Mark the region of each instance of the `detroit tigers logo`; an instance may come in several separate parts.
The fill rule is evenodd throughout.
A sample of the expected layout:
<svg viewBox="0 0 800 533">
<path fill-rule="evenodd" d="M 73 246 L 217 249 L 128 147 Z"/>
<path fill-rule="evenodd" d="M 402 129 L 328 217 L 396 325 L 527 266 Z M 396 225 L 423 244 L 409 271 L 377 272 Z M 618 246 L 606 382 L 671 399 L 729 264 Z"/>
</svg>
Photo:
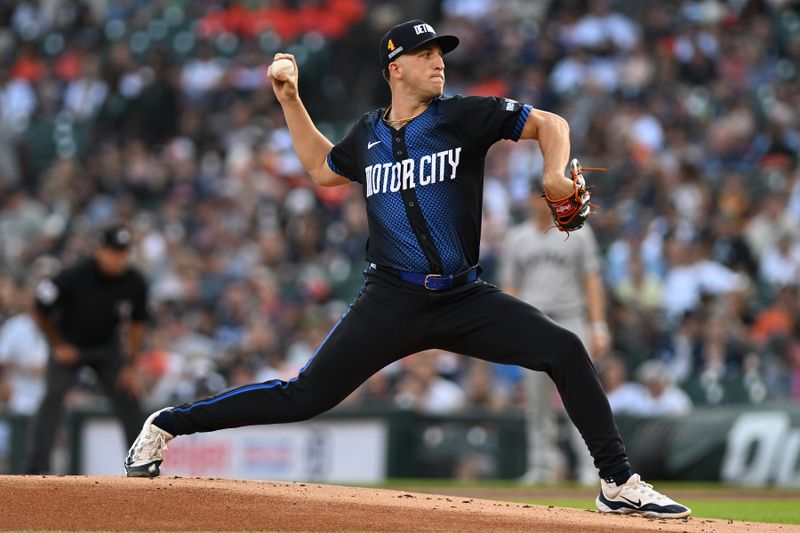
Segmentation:
<svg viewBox="0 0 800 533">
<path fill-rule="evenodd" d="M 379 193 L 396 192 L 421 186 L 425 186 L 456 178 L 460 157 L 461 147 L 424 155 L 418 160 L 409 158 L 395 163 L 378 163 L 365 168 L 366 198 Z"/>
<path fill-rule="evenodd" d="M 433 28 L 428 24 L 418 24 L 420 25 L 415 25 L 414 28 L 416 35 L 419 35 L 423 33 L 431 33 L 435 34 L 435 32 Z"/>
</svg>

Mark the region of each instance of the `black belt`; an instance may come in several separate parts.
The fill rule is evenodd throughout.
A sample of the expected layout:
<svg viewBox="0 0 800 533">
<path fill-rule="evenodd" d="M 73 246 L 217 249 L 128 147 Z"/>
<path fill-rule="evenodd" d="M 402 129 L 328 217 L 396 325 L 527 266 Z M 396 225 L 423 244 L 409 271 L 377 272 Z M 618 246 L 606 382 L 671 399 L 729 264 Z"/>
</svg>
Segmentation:
<svg viewBox="0 0 800 533">
<path fill-rule="evenodd" d="M 379 266 L 372 263 L 369 268 L 390 272 L 406 282 L 421 286 L 429 290 L 436 291 L 445 290 L 476 281 L 480 273 L 480 267 L 476 265 L 466 270 L 456 274 L 449 275 L 420 273 L 401 271 L 387 267 Z"/>
</svg>

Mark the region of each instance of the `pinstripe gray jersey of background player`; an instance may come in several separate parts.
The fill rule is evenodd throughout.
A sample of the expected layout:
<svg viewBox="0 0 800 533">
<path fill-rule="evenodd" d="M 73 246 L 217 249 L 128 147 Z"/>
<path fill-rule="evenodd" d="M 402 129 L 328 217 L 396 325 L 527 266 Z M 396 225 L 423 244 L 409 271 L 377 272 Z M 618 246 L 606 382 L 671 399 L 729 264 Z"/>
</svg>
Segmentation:
<svg viewBox="0 0 800 533">
<path fill-rule="evenodd" d="M 586 302 L 585 277 L 590 274 L 599 275 L 601 267 L 597 242 L 591 227 L 586 225 L 581 230 L 571 233 L 567 240 L 561 232 L 553 230 L 543 231 L 529 221 L 513 228 L 507 235 L 501 260 L 500 276 L 502 285 L 521 299 L 539 308 L 557 321 L 561 319 L 580 319 L 583 324 L 588 324 Z M 586 334 L 579 334 L 585 344 L 589 346 Z"/>
<path fill-rule="evenodd" d="M 529 197 L 530 220 L 511 230 L 507 236 L 501 260 L 501 284 L 506 291 L 543 311 L 560 324 L 578 335 L 593 358 L 602 358 L 608 353 L 610 339 L 606 323 L 605 296 L 601 273 L 601 265 L 597 243 L 593 230 L 589 227 L 584 231 L 577 231 L 565 240 L 559 232 L 555 232 L 549 206 L 541 194 L 541 187 L 535 185 Z"/>
<path fill-rule="evenodd" d="M 588 224 L 565 239 L 563 234 L 553 228 L 546 202 L 541 197 L 538 190 L 531 194 L 532 219 L 513 228 L 507 236 L 504 244 L 500 267 L 501 284 L 506 291 L 540 309 L 562 326 L 577 334 L 586 347 L 596 346 L 603 356 L 608 347 L 607 339 L 590 342 L 588 303 L 589 298 L 600 298 L 600 302 L 593 302 L 595 315 L 604 305 L 601 280 L 601 264 L 597 242 L 593 231 Z M 526 394 L 526 413 L 530 446 L 528 450 L 528 469 L 522 480 L 532 483 L 557 481 L 567 475 L 567 457 L 556 445 L 559 440 L 558 409 L 554 403 L 555 391 L 551 380 L 541 373 L 526 373 L 524 377 Z M 594 483 L 595 471 L 588 449 L 573 424 L 569 423 L 568 438 L 575 457 L 575 478 L 588 486 Z"/>
</svg>

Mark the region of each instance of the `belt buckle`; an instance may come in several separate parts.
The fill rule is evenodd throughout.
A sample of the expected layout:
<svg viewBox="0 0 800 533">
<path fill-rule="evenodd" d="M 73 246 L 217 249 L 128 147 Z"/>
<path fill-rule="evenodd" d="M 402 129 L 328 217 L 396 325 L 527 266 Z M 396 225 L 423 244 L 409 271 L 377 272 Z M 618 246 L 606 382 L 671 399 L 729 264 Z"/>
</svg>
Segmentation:
<svg viewBox="0 0 800 533">
<path fill-rule="evenodd" d="M 431 287 L 428 285 L 429 281 L 429 278 L 438 279 L 446 279 L 450 277 L 448 276 L 436 274 L 426 274 L 424 281 L 424 287 L 428 290 L 442 290 L 442 288 Z"/>
</svg>

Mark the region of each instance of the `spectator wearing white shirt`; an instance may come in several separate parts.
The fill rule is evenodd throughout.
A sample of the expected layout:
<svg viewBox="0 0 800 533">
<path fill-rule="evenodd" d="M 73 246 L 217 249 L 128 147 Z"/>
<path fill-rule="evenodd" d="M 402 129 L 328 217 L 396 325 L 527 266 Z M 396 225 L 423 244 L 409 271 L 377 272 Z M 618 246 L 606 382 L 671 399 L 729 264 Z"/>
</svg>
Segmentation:
<svg viewBox="0 0 800 533">
<path fill-rule="evenodd" d="M 688 414 L 693 408 L 692 401 L 686 392 L 676 386 L 671 371 L 661 362 L 657 360 L 650 360 L 641 365 L 637 373 L 638 381 L 644 385 L 646 394 L 642 399 L 638 414 L 645 416 L 676 416 Z"/>
<path fill-rule="evenodd" d="M 639 384 L 628 381 L 627 369 L 623 361 L 614 356 L 610 356 L 599 362 L 598 372 L 612 410 L 616 414 L 624 414 L 635 415 L 639 414 L 642 402 L 646 394 L 644 388 Z"/>
<path fill-rule="evenodd" d="M 693 407 L 692 401 L 686 392 L 675 386 L 673 377 L 670 371 L 664 364 L 657 360 L 650 360 L 642 364 L 637 372 L 638 383 L 627 382 L 624 366 L 618 361 L 610 360 L 604 362 L 601 372 L 601 377 L 612 409 L 615 413 L 646 417 L 653 416 L 677 416 L 689 413 Z"/>
<path fill-rule="evenodd" d="M 553 90 L 561 95 L 571 95 L 589 88 L 593 89 L 598 88 L 604 92 L 611 93 L 616 89 L 619 82 L 619 78 L 613 63 L 604 59 L 591 56 L 584 48 L 575 48 L 556 64 L 550 76 L 550 83 Z"/>
<path fill-rule="evenodd" d="M 455 383 L 440 376 L 437 365 L 439 355 L 445 353 L 440 350 L 428 350 L 406 358 L 404 362 L 406 373 L 398 385 L 398 391 L 395 397 L 395 403 L 399 406 L 405 408 L 415 408 L 427 413 L 444 413 L 456 411 L 466 405 L 466 396 L 462 388 Z"/>
<path fill-rule="evenodd" d="M 18 313 L 0 325 L 0 366 L 3 370 L 4 379 L 10 390 L 8 405 L 9 412 L 30 415 L 34 414 L 44 394 L 44 371 L 47 360 L 47 344 L 29 313 Z"/>
<path fill-rule="evenodd" d="M 762 259 L 767 250 L 775 247 L 783 234 L 800 231 L 800 221 L 794 218 L 788 204 L 789 196 L 781 192 L 768 192 L 761 200 L 757 211 L 749 220 L 744 228 L 743 237 L 759 261 Z"/>
<path fill-rule="evenodd" d="M 11 77 L 8 68 L 0 63 L 0 196 L 5 185 L 14 185 L 19 178 L 21 169 L 17 151 L 16 140 L 28 125 L 29 120 L 36 106 L 36 97 L 35 92 L 29 83 L 23 79 Z"/>
<path fill-rule="evenodd" d="M 96 116 L 104 103 L 108 93 L 108 86 L 99 76 L 99 62 L 96 56 L 90 55 L 83 59 L 81 76 L 69 83 L 65 95 L 65 108 L 72 113 L 75 118 L 85 120 Z"/>
<path fill-rule="evenodd" d="M 589 12 L 580 19 L 572 28 L 569 38 L 573 43 L 590 49 L 597 52 L 626 52 L 632 50 L 639 41 L 639 28 L 631 19 L 619 13 L 612 12 L 608 0 L 591 0 L 589 7 Z"/>
<path fill-rule="evenodd" d="M 207 94 L 217 90 L 220 86 L 225 76 L 225 69 L 222 65 L 219 59 L 215 57 L 209 44 L 205 43 L 201 43 L 199 47 L 198 56 L 186 64 L 181 75 L 181 85 L 184 91 L 192 98 L 202 98 Z"/>
<path fill-rule="evenodd" d="M 793 240 L 790 234 L 784 233 L 776 245 L 765 250 L 760 266 L 760 276 L 763 281 L 774 287 L 791 284 L 797 282 L 800 278 L 800 239 Z"/>
<path fill-rule="evenodd" d="M 46 367 L 48 356 L 47 342 L 29 311 L 33 301 L 33 287 L 46 275 L 55 273 L 58 268 L 58 261 L 49 257 L 41 257 L 33 266 L 31 279 L 27 285 L 18 287 L 16 297 L 10 300 L 17 304 L 16 313 L 0 325 L 0 367 L 9 395 L 7 406 L 10 413 L 30 415 L 35 414 L 45 392 L 44 372 Z"/>
<path fill-rule="evenodd" d="M 789 194 L 787 199 L 786 214 L 792 219 L 796 226 L 800 221 L 800 172 L 795 175 L 793 186 L 791 185 Z"/>
<path fill-rule="evenodd" d="M 639 252 L 629 255 L 627 267 L 627 274 L 614 288 L 614 293 L 621 303 L 645 313 L 652 313 L 661 308 L 663 299 L 663 284 L 659 277 L 646 271 Z"/>
<path fill-rule="evenodd" d="M 7 128 L 15 134 L 23 131 L 27 126 L 29 120 L 36 106 L 36 94 L 30 84 L 24 79 L 11 77 L 9 70 L 6 66 L 0 64 L 0 128 Z"/>
<path fill-rule="evenodd" d="M 684 243 L 673 236 L 669 241 L 668 250 L 671 265 L 666 275 L 664 283 L 664 306 L 669 317 L 675 319 L 681 316 L 687 311 L 695 308 L 700 304 L 702 296 L 707 295 L 715 296 L 727 294 L 747 287 L 750 279 L 745 275 L 737 273 L 718 262 L 708 258 L 705 248 L 699 241 Z"/>
<path fill-rule="evenodd" d="M 41 202 L 34 198 L 18 184 L 4 189 L 0 189 L 0 265 L 13 275 L 20 276 L 24 274 L 27 262 L 36 254 L 47 235 L 47 228 L 46 224 L 48 216 L 47 208 Z"/>
<path fill-rule="evenodd" d="M 684 162 L 680 167 L 678 174 L 678 183 L 671 187 L 670 200 L 674 206 L 679 219 L 689 223 L 694 228 L 700 228 L 711 209 L 711 204 L 713 196 L 710 188 L 701 174 L 698 167 Z"/>
</svg>

